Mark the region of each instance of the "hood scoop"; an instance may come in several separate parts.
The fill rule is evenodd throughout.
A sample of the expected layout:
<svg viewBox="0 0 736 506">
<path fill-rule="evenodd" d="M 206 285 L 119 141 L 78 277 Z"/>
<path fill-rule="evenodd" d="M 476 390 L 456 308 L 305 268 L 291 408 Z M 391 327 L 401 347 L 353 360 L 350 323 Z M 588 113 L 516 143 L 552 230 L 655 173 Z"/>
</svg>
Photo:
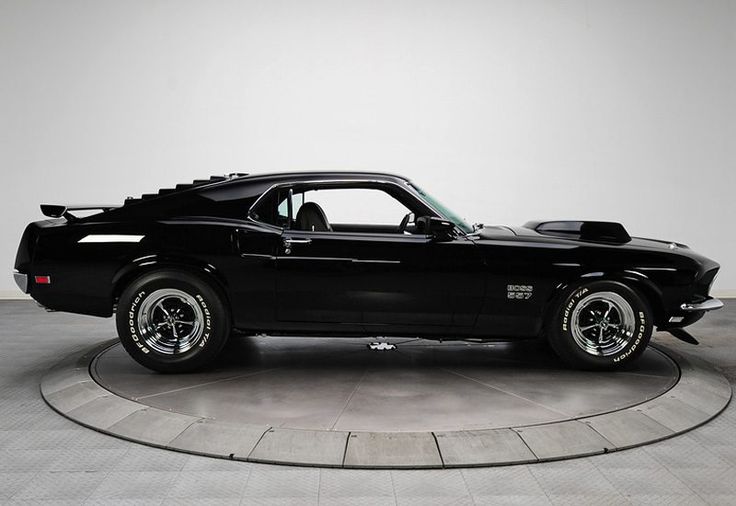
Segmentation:
<svg viewBox="0 0 736 506">
<path fill-rule="evenodd" d="M 547 221 L 545 222 L 533 221 L 525 224 L 524 227 L 533 230 L 542 235 L 552 236 L 577 240 L 618 244 L 623 244 L 631 241 L 631 237 L 622 224 L 614 222 L 592 221 Z"/>
</svg>

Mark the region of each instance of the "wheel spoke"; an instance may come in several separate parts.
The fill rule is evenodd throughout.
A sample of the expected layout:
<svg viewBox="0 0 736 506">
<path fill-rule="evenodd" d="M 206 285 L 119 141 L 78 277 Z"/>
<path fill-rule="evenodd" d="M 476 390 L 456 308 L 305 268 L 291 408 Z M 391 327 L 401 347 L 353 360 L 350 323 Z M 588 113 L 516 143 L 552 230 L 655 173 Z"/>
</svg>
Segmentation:
<svg viewBox="0 0 736 506">
<path fill-rule="evenodd" d="M 171 318 L 170 314 L 164 306 L 163 301 L 156 306 L 161 309 L 161 310 L 167 318 Z"/>
<path fill-rule="evenodd" d="M 635 317 L 635 311 L 624 297 L 615 292 L 608 291 L 591 294 L 581 300 L 578 307 L 573 310 L 571 332 L 576 344 L 589 354 L 603 356 L 614 356 L 629 346 L 636 322 Z"/>
<path fill-rule="evenodd" d="M 142 301 L 137 323 L 144 336 L 146 345 L 156 352 L 163 355 L 176 355 L 187 352 L 200 342 L 204 332 L 203 328 L 204 314 L 194 297 L 180 290 L 169 288 L 165 288 L 154 291 Z"/>
<path fill-rule="evenodd" d="M 611 301 L 606 300 L 604 301 L 608 306 L 608 308 L 602 317 L 607 318 L 609 317 L 609 315 L 614 308 L 614 306 Z"/>
</svg>

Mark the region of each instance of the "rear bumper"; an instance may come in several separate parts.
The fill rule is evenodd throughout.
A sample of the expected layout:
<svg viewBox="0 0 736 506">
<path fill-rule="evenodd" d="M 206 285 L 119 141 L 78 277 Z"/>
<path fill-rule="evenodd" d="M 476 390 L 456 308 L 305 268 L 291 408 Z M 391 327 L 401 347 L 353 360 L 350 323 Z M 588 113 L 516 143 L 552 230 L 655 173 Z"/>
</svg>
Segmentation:
<svg viewBox="0 0 736 506">
<path fill-rule="evenodd" d="M 23 293 L 28 293 L 28 278 L 27 274 L 25 274 L 15 271 L 13 274 L 15 282 Z"/>
<path fill-rule="evenodd" d="M 723 302 L 716 298 L 711 298 L 704 301 L 696 303 L 684 303 L 680 306 L 680 310 L 686 312 L 710 311 L 719 309 L 723 307 Z"/>
</svg>

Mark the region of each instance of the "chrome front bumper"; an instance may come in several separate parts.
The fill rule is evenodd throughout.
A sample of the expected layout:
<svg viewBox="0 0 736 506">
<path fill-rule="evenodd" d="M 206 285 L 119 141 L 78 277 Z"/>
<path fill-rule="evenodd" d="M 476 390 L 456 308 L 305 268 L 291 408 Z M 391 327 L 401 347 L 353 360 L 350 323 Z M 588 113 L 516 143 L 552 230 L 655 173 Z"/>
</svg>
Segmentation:
<svg viewBox="0 0 736 506">
<path fill-rule="evenodd" d="M 723 307 L 723 302 L 716 298 L 712 298 L 705 301 L 698 303 L 684 303 L 679 307 L 683 311 L 689 312 L 702 311 L 710 311 L 719 309 Z"/>
<path fill-rule="evenodd" d="M 28 276 L 16 271 L 12 274 L 14 275 L 14 279 L 16 283 L 23 293 L 28 293 Z"/>
</svg>

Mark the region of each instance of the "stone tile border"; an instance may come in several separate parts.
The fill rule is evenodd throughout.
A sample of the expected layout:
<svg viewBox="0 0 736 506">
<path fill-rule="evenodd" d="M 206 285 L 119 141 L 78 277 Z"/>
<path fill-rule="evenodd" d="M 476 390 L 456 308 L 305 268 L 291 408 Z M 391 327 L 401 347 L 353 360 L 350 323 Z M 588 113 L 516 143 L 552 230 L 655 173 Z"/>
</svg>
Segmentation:
<svg viewBox="0 0 736 506">
<path fill-rule="evenodd" d="M 117 344 L 117 339 L 94 345 L 82 354 L 68 357 L 52 368 L 41 380 L 41 393 L 47 403 L 60 414 L 82 425 L 116 437 L 157 447 L 190 453 L 235 460 L 305 466 L 381 469 L 405 469 L 492 466 L 550 461 L 605 453 L 648 444 L 675 436 L 705 423 L 719 414 L 729 403 L 732 393 L 730 383 L 713 366 L 699 358 L 655 347 L 679 365 L 680 377 L 676 385 L 660 396 L 635 406 L 598 415 L 545 424 L 481 430 L 422 432 L 352 432 L 300 430 L 266 426 L 239 425 L 163 410 L 123 398 L 100 386 L 90 373 L 90 368 L 98 354 Z"/>
</svg>

